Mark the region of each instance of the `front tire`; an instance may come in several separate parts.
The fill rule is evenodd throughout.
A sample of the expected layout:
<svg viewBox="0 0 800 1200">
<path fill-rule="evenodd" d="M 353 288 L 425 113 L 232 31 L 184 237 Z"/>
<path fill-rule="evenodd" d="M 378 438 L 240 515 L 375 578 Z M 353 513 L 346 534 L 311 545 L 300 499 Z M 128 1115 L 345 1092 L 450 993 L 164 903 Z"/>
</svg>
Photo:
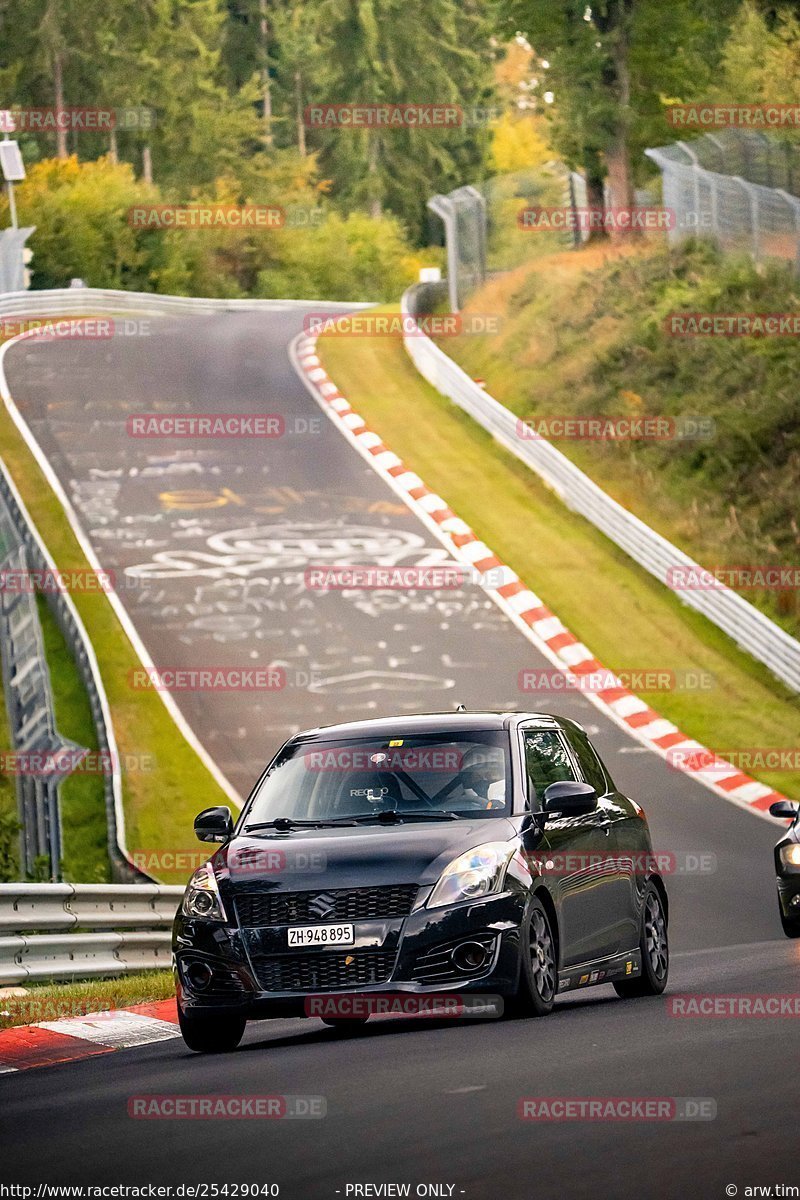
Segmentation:
<svg viewBox="0 0 800 1200">
<path fill-rule="evenodd" d="M 184 1042 L 189 1049 L 198 1053 L 223 1053 L 235 1050 L 241 1041 L 246 1025 L 246 1019 L 235 1014 L 219 1016 L 203 1015 L 191 1016 L 184 1014 L 179 1005 L 178 1010 L 179 1025 Z"/>
<path fill-rule="evenodd" d="M 669 952 L 666 914 L 662 897 L 655 885 L 651 881 L 645 888 L 642 907 L 639 947 L 642 965 L 642 974 L 634 979 L 617 981 L 612 985 L 621 998 L 635 998 L 662 994 L 666 986 L 669 970 Z"/>
<path fill-rule="evenodd" d="M 781 923 L 785 936 L 789 938 L 796 938 L 800 937 L 800 918 L 793 918 L 785 916 L 782 907 L 779 906 Z"/>
<path fill-rule="evenodd" d="M 535 898 L 531 901 L 527 922 L 523 923 L 521 934 L 521 975 L 519 989 L 513 1009 L 520 1015 L 539 1017 L 548 1015 L 552 1010 L 556 996 L 558 972 L 555 937 L 548 914 L 540 901 Z"/>
</svg>

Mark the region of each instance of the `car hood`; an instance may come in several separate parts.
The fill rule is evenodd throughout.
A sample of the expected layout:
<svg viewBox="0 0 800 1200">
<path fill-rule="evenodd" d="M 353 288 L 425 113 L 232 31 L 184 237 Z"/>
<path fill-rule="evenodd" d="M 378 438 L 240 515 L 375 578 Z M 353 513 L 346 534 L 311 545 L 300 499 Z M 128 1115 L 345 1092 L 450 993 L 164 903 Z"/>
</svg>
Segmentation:
<svg viewBox="0 0 800 1200">
<path fill-rule="evenodd" d="M 507 841 L 515 835 L 515 827 L 507 817 L 435 822 L 423 822 L 297 831 L 287 834 L 264 836 L 243 835 L 232 840 L 214 855 L 212 862 L 222 892 L 277 891 L 281 892 L 404 884 L 433 885 L 451 860 L 467 850 L 490 841 Z"/>
</svg>

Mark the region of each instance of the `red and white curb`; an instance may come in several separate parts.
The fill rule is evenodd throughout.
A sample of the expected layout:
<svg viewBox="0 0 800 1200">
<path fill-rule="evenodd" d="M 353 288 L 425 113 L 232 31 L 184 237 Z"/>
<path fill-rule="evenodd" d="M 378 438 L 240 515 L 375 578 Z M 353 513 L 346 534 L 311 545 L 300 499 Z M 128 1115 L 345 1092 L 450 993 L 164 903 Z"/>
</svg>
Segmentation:
<svg viewBox="0 0 800 1200">
<path fill-rule="evenodd" d="M 578 685 L 578 676 L 603 672 L 611 685 L 598 691 L 582 691 L 585 697 L 641 743 L 720 796 L 764 818 L 771 803 L 786 797 L 711 754 L 702 744 L 690 738 L 623 685 L 621 681 L 595 658 L 589 649 L 573 635 L 535 593 L 476 536 L 470 527 L 453 512 L 444 498 L 435 493 L 391 451 L 339 391 L 321 364 L 314 336 L 300 335 L 289 348 L 293 364 L 309 391 L 349 441 L 454 556 L 540 652 Z M 713 757 L 713 768 L 692 765 L 692 759 L 708 762 Z"/>
<path fill-rule="evenodd" d="M 0 1030 L 0 1075 L 109 1053 L 125 1048 L 142 1046 L 179 1037 L 176 1000 L 168 999 L 118 1010 L 88 1014 Z"/>
</svg>

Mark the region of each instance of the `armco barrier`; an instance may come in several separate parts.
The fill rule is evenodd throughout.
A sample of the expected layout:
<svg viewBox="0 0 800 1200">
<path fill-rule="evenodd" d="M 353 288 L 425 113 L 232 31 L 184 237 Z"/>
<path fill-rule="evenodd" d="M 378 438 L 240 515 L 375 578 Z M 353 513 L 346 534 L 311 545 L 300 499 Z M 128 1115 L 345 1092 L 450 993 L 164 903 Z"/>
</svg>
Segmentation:
<svg viewBox="0 0 800 1200">
<path fill-rule="evenodd" d="M 171 925 L 184 889 L 180 886 L 36 884 L 0 884 L 0 985 L 24 984 L 27 980 L 70 980 L 115 975 L 145 970 L 169 968 L 171 957 Z"/>
<path fill-rule="evenodd" d="M 125 829 L 119 756 L 106 693 L 94 651 L 85 628 L 69 593 L 59 589 L 50 589 L 45 594 L 46 601 L 71 651 L 89 700 L 99 750 L 111 767 L 103 774 L 108 851 L 114 877 L 120 880 L 148 880 L 149 876 L 134 866 L 126 847 Z M 33 569 L 42 571 L 55 570 L 55 563 L 33 522 L 10 476 L 0 462 L 0 497 L 24 546 L 28 564 Z"/>
<path fill-rule="evenodd" d="M 517 436 L 517 417 L 478 385 L 429 338 L 419 330 L 414 335 L 404 334 L 405 348 L 421 375 L 437 390 L 464 410 L 517 458 L 527 465 L 573 510 L 583 516 L 652 575 L 669 588 L 668 573 L 678 567 L 701 572 L 699 565 L 607 494 L 553 445 L 544 439 L 523 440 Z M 681 601 L 705 616 L 795 692 L 800 692 L 800 643 L 734 591 L 724 586 L 710 590 L 675 590 Z M 411 318 L 424 313 L 444 295 L 442 283 L 414 285 L 403 295 L 402 311 Z"/>
<path fill-rule="evenodd" d="M 118 290 L 77 287 L 68 288 L 0 294 L 0 316 L 29 317 L 44 316 L 70 316 L 135 313 L 161 315 L 197 315 L 202 312 L 243 311 L 266 312 L 291 309 L 335 312 L 372 307 L 366 302 L 336 302 L 307 300 L 198 298 L 131 292 Z"/>
</svg>

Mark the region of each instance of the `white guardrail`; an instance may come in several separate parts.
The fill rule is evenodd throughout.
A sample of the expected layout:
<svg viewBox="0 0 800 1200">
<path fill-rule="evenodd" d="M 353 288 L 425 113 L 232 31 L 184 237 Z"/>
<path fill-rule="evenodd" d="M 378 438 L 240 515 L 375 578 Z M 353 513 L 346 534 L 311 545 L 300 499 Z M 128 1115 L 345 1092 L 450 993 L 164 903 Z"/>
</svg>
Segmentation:
<svg viewBox="0 0 800 1200">
<path fill-rule="evenodd" d="M 196 298 L 83 287 L 68 288 L 0 294 L 0 316 L 30 317 L 111 314 L 123 314 L 127 312 L 151 313 L 158 315 L 196 315 L 203 312 L 242 311 L 278 312 L 294 309 L 311 311 L 332 312 L 373 307 L 372 303 L 319 301 L 313 300 Z"/>
<path fill-rule="evenodd" d="M 701 572 L 701 566 L 609 496 L 552 444 L 543 439 L 522 440 L 517 433 L 518 418 L 483 389 L 418 328 L 418 332 L 404 335 L 405 348 L 420 374 L 439 392 L 453 401 L 545 482 L 569 508 L 583 516 L 659 581 L 670 587 L 668 573 L 678 568 Z M 701 613 L 795 692 L 800 692 L 800 643 L 730 588 L 721 585 L 709 590 L 672 590 L 683 603 Z M 422 313 L 425 300 L 437 295 L 437 285 L 421 284 L 408 289 L 402 299 L 402 313 L 413 318 Z"/>
<path fill-rule="evenodd" d="M 171 927 L 184 887 L 149 884 L 116 885 L 0 883 L 0 986 L 18 985 L 36 981 L 63 981 L 110 976 L 171 967 Z"/>
</svg>

